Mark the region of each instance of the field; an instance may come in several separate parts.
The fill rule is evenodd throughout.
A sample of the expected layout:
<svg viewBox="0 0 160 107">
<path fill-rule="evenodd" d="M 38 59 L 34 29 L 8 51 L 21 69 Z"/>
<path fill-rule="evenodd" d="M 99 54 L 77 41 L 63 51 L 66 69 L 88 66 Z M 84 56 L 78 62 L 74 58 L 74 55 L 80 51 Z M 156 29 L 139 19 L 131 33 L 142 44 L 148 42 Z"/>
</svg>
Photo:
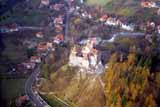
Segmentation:
<svg viewBox="0 0 160 107">
<path fill-rule="evenodd" d="M 1 83 L 2 92 L 2 96 L 6 99 L 10 99 L 22 94 L 23 92 L 24 94 L 24 88 L 25 80 L 27 79 L 5 79 L 1 80 L 2 82 L 1 81 L 2 85 Z"/>
<path fill-rule="evenodd" d="M 58 103 L 60 102 L 55 100 L 55 96 L 61 99 L 61 103 L 62 102 L 69 104 L 72 107 L 72 106 L 74 107 L 78 106 L 79 107 L 103 107 L 105 104 L 105 99 L 104 92 L 102 91 L 103 89 L 100 83 L 100 78 L 96 77 L 94 76 L 96 75 L 89 75 L 81 73 L 75 71 L 75 68 L 69 67 L 68 65 L 64 65 L 66 66 L 62 66 L 58 71 L 50 73 L 50 78 L 49 80 L 43 79 L 39 88 L 41 94 L 44 93 L 46 93 L 47 94 L 43 96 L 52 106 L 53 107 L 58 107 L 56 106 L 61 107 L 62 106 Z M 53 94 L 50 94 L 51 93 Z"/>
<path fill-rule="evenodd" d="M 104 5 L 111 1 L 112 0 L 86 0 L 86 3 L 89 5 L 97 5 L 106 6 Z"/>
<path fill-rule="evenodd" d="M 15 100 L 15 98 L 21 95 L 22 94 L 24 94 L 24 88 L 26 79 L 2 79 L 1 82 L 1 87 L 0 85 L 1 89 L 0 87 L 2 99 L 1 104 L 5 105 L 5 107 L 7 107 L 10 105 L 8 104 Z"/>
<path fill-rule="evenodd" d="M 120 1 L 114 0 L 87 0 L 86 3 L 88 5 L 99 5 L 103 7 L 107 10 L 108 13 L 112 13 L 124 16 L 128 17 L 126 16 L 132 16 L 140 6 L 139 4 L 138 6 L 139 2 L 135 1 L 137 2 L 130 0 L 127 1 L 123 0 L 118 0 Z"/>
</svg>

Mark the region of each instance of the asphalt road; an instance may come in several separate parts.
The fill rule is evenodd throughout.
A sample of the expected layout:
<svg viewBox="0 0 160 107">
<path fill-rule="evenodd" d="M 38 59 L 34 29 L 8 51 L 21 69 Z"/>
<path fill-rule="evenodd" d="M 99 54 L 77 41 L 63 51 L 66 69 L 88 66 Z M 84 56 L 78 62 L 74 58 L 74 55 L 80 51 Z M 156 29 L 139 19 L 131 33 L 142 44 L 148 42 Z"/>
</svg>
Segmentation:
<svg viewBox="0 0 160 107">
<path fill-rule="evenodd" d="M 31 101 L 35 107 L 49 107 L 49 105 L 38 95 L 40 94 L 36 94 L 33 90 L 32 87 L 36 80 L 36 79 L 40 73 L 41 69 L 41 65 L 43 64 L 40 64 L 30 76 L 26 82 L 25 87 L 25 91 Z"/>
<path fill-rule="evenodd" d="M 25 91 L 32 103 L 34 107 L 50 107 L 40 96 L 40 95 L 35 93 L 32 88 L 32 87 L 36 80 L 37 77 L 38 79 L 38 75 L 39 75 L 41 71 L 41 67 L 42 63 L 39 65 L 38 66 L 30 76 L 27 80 L 25 86 Z M 67 7 L 65 7 L 66 13 L 66 17 L 65 32 L 65 39 L 67 43 L 68 40 L 68 34 L 69 20 L 69 16 L 70 14 Z"/>
</svg>

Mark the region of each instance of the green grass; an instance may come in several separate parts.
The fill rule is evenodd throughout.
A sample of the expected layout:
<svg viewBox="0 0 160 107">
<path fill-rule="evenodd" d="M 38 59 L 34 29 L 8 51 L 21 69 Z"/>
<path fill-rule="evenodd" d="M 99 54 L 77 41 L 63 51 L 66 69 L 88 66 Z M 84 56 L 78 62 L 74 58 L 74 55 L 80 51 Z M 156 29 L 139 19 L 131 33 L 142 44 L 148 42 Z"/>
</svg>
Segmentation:
<svg viewBox="0 0 160 107">
<path fill-rule="evenodd" d="M 125 8 L 123 8 L 118 11 L 118 14 L 124 16 L 131 16 L 135 13 L 134 9 L 127 7 Z"/>
<path fill-rule="evenodd" d="M 65 106 L 53 97 L 48 95 L 41 95 L 44 100 L 52 107 L 65 107 Z"/>
<path fill-rule="evenodd" d="M 1 90 L 2 98 L 6 100 L 9 100 L 18 96 L 24 93 L 24 91 L 25 83 L 26 79 L 2 79 L 1 82 Z"/>
<path fill-rule="evenodd" d="M 112 0 L 86 0 L 86 3 L 89 5 L 99 5 L 103 6 L 107 4 L 107 3 L 111 1 Z"/>
</svg>

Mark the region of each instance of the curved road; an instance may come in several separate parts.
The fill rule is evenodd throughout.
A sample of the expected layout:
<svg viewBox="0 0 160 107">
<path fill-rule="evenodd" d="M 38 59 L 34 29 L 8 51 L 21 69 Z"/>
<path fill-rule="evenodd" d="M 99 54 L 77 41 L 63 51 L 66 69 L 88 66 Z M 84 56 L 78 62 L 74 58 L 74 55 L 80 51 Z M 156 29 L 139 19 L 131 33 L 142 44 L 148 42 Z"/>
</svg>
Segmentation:
<svg viewBox="0 0 160 107">
<path fill-rule="evenodd" d="M 33 89 L 32 88 L 32 87 L 35 82 L 37 77 L 40 73 L 41 69 L 41 65 L 43 64 L 40 64 L 30 76 L 27 80 L 25 86 L 25 92 L 28 96 L 32 103 L 34 107 L 50 107 L 39 95 L 39 94 L 34 93 Z"/>
<path fill-rule="evenodd" d="M 34 107 L 50 107 L 40 96 L 40 95 L 35 93 L 32 88 L 32 87 L 34 84 L 36 80 L 36 78 L 38 78 L 39 73 L 40 75 L 41 70 L 41 66 L 43 63 L 39 64 L 38 66 L 30 76 L 27 80 L 25 86 L 25 93 L 26 93 L 33 104 Z M 67 7 L 65 7 L 66 11 L 66 18 L 65 33 L 65 37 L 66 43 L 69 39 L 68 38 L 68 34 L 69 20 L 70 12 L 69 12 Z"/>
</svg>

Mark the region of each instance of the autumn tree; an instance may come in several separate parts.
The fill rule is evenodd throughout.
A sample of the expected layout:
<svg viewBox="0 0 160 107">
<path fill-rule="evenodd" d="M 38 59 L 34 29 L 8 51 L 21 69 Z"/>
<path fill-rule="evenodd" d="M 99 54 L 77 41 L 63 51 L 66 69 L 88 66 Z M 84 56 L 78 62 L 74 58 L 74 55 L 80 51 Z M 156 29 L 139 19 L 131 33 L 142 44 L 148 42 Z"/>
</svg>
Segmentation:
<svg viewBox="0 0 160 107">
<path fill-rule="evenodd" d="M 109 63 L 110 65 L 106 72 L 106 84 L 105 88 L 106 96 L 106 107 L 136 107 L 147 105 L 146 107 L 157 107 L 156 100 L 156 96 L 152 93 L 155 93 L 160 92 L 153 88 L 151 90 L 150 86 L 151 88 L 153 84 L 150 84 L 150 83 L 149 79 L 151 75 L 149 69 L 146 67 L 139 66 L 136 64 L 137 60 L 137 59 L 136 55 L 132 53 L 128 55 L 128 59 L 127 60 L 122 62 L 118 62 L 117 58 L 117 54 L 113 54 L 113 55 L 111 58 Z"/>
</svg>

